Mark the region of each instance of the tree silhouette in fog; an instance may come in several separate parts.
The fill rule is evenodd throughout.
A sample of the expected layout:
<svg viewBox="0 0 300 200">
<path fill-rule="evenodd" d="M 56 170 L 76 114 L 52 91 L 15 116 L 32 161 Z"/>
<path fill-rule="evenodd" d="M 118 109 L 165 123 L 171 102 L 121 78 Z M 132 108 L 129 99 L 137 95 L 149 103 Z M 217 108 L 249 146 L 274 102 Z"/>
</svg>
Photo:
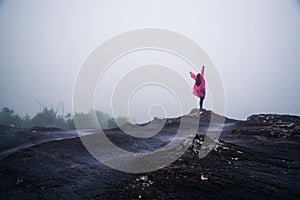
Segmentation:
<svg viewBox="0 0 300 200">
<path fill-rule="evenodd" d="M 82 121 L 86 124 L 86 128 L 93 127 L 93 123 L 88 124 L 92 121 L 91 114 L 92 110 L 88 113 L 75 113 L 73 117 L 71 113 L 67 113 L 66 115 L 58 113 L 58 109 L 54 110 L 53 108 L 50 109 L 45 106 L 44 105 L 40 112 L 38 112 L 32 119 L 27 113 L 25 117 L 21 117 L 17 114 L 15 114 L 14 110 L 7 107 L 2 108 L 0 112 L 0 125 L 15 126 L 27 128 L 37 127 L 55 127 L 65 129 L 75 129 L 74 118 L 76 117 L 77 120 Z M 128 121 L 126 117 L 119 117 L 115 119 L 110 117 L 109 115 L 100 111 L 96 110 L 97 119 L 101 127 L 105 129 L 114 128 Z"/>
</svg>

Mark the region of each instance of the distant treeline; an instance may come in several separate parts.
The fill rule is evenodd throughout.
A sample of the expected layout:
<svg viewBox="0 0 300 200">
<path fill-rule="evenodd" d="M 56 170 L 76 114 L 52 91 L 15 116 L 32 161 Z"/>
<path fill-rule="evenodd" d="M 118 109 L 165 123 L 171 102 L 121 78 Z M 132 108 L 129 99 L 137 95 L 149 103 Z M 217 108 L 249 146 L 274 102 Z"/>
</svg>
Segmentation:
<svg viewBox="0 0 300 200">
<path fill-rule="evenodd" d="M 90 119 L 90 114 L 82 113 L 76 113 L 73 116 L 69 113 L 65 115 L 56 113 L 51 107 L 51 109 L 44 107 L 42 111 L 38 113 L 32 118 L 27 114 L 24 118 L 15 113 L 14 110 L 7 107 L 3 107 L 0 112 L 0 125 L 4 125 L 11 126 L 11 125 L 25 128 L 30 128 L 38 126 L 41 127 L 55 127 L 65 129 L 75 129 L 74 118 L 75 117 L 81 121 L 85 121 L 88 129 L 88 123 Z M 124 117 L 119 117 L 115 119 L 110 117 L 109 115 L 104 113 L 100 111 L 96 111 L 96 113 L 100 126 L 105 129 L 113 128 L 117 127 L 117 123 L 120 124 L 127 122 L 127 119 Z"/>
</svg>

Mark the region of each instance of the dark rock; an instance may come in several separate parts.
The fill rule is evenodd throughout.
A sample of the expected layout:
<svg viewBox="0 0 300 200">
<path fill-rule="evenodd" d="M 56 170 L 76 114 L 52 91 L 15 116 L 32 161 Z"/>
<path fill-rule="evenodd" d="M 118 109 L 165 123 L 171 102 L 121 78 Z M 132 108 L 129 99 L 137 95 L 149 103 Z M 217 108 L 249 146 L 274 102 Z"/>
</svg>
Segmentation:
<svg viewBox="0 0 300 200">
<path fill-rule="evenodd" d="M 247 118 L 247 121 L 242 122 L 233 129 L 231 133 L 235 134 L 256 135 L 261 136 L 279 138 L 289 138 L 295 140 L 299 140 L 299 137 L 300 117 L 296 116 L 284 115 L 264 114 L 260 114 L 258 115 L 253 115 Z"/>
<path fill-rule="evenodd" d="M 212 149 L 205 158 L 199 159 L 199 150 L 203 148 L 204 134 L 197 134 L 191 145 L 181 157 L 170 165 L 156 171 L 140 174 L 130 174 L 113 170 L 94 159 L 82 144 L 79 138 L 48 142 L 16 151 L 0 158 L 0 193 L 1 199 L 298 199 L 300 194 L 300 147 L 300 140 L 295 139 L 299 134 L 299 117 L 294 116 L 266 115 L 250 116 L 247 121 L 236 121 L 228 119 L 227 122 L 235 122 L 230 129 L 224 129 L 219 142 L 214 140 L 215 145 L 206 147 Z M 122 148 L 130 150 L 142 149 L 151 144 L 160 147 L 155 137 L 147 141 L 131 138 L 117 128 L 105 132 L 107 136 Z M 203 111 L 203 114 L 194 113 L 184 116 L 188 119 L 200 116 L 203 123 L 199 126 L 199 133 L 204 133 L 210 121 L 211 115 L 216 115 L 210 111 Z M 179 118 L 167 119 L 167 124 L 161 132 L 162 135 L 175 132 L 180 122 Z"/>
</svg>

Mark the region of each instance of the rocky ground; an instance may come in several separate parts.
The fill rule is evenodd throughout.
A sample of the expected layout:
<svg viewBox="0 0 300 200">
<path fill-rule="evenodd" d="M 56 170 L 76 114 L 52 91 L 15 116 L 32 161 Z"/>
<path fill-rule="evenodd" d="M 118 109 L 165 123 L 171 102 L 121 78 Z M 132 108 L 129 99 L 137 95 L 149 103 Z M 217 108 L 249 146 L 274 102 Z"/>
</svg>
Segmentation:
<svg viewBox="0 0 300 200">
<path fill-rule="evenodd" d="M 110 169 L 93 158 L 82 145 L 78 138 L 74 138 L 44 143 L 7 154 L 0 158 L 0 199 L 298 199 L 300 195 L 300 117 L 285 115 L 253 115 L 245 121 L 239 121 L 226 119 L 226 123 L 231 123 L 230 128 L 224 129 L 219 142 L 213 147 L 211 152 L 204 158 L 200 159 L 198 153 L 203 141 L 204 135 L 200 134 L 195 137 L 192 146 L 176 161 L 168 166 L 153 172 L 138 174 L 130 174 Z M 200 133 L 204 130 L 212 114 L 209 110 L 200 115 Z M 173 130 L 180 122 L 180 118 L 168 120 L 164 131 Z M 199 117 L 198 113 L 193 111 L 190 116 Z"/>
</svg>

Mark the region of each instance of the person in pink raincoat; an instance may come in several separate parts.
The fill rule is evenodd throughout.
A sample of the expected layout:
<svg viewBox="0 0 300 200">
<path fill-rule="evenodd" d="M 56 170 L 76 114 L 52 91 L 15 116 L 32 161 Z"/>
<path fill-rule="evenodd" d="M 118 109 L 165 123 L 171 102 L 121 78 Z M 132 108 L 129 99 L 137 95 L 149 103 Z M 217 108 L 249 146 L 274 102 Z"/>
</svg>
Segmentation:
<svg viewBox="0 0 300 200">
<path fill-rule="evenodd" d="M 196 76 L 194 73 L 190 72 L 190 76 L 195 80 L 195 83 L 193 87 L 193 94 L 198 97 L 200 98 L 200 103 L 199 101 L 200 109 L 201 110 L 203 110 L 203 102 L 205 98 L 206 93 L 206 89 L 204 75 L 204 71 L 205 67 L 203 66 L 201 71 L 201 75 L 199 72 Z"/>
</svg>

